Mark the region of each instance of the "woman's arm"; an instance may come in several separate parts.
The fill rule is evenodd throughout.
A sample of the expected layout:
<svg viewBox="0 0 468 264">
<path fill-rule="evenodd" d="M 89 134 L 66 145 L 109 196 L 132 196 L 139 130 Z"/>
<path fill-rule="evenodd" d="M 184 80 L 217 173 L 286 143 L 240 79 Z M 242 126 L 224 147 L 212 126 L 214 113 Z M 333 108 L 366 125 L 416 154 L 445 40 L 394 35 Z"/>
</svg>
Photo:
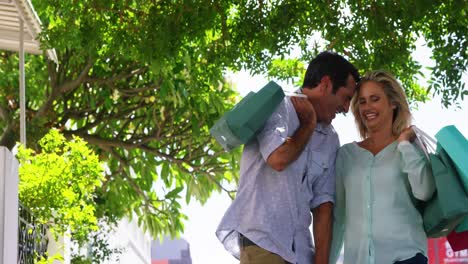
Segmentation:
<svg viewBox="0 0 468 264">
<path fill-rule="evenodd" d="M 434 177 L 433 177 L 429 162 L 423 154 L 416 147 L 408 141 L 401 141 L 398 146 L 399 151 L 401 152 L 403 165 L 402 168 L 404 173 L 408 174 L 408 178 L 411 188 L 412 192 L 415 198 L 419 200 L 426 201 L 430 199 L 435 192 L 435 188 Z"/>
</svg>

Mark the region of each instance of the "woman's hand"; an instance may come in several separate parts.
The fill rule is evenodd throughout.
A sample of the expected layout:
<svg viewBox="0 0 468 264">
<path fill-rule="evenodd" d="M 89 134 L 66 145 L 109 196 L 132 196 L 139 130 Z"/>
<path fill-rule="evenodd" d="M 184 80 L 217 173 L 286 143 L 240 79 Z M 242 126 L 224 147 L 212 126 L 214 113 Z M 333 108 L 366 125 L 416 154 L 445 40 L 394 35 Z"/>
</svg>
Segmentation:
<svg viewBox="0 0 468 264">
<path fill-rule="evenodd" d="M 412 141 L 416 138 L 416 135 L 412 127 L 414 126 L 410 126 L 406 128 L 405 128 L 400 135 L 397 140 L 398 142 L 407 141 L 411 142 Z"/>
</svg>

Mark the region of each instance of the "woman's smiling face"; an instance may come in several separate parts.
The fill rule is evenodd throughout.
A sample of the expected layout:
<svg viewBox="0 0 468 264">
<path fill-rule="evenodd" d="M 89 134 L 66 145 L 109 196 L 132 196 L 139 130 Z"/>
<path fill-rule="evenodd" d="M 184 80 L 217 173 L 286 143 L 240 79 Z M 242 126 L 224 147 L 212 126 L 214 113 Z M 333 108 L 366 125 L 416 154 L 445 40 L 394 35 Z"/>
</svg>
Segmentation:
<svg viewBox="0 0 468 264">
<path fill-rule="evenodd" d="M 392 105 L 384 91 L 382 84 L 372 81 L 366 81 L 360 88 L 358 96 L 358 104 L 360 117 L 363 123 L 368 131 L 373 131 L 377 129 L 383 128 L 387 128 L 391 129 L 393 121 L 393 113 L 396 106 Z"/>
</svg>

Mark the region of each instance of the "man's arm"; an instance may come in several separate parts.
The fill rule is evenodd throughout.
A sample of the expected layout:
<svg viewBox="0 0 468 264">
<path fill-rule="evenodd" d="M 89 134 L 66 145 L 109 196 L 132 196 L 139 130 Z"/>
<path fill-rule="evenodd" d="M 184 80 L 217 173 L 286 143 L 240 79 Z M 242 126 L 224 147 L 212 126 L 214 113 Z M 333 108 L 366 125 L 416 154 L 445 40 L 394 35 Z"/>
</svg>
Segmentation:
<svg viewBox="0 0 468 264">
<path fill-rule="evenodd" d="M 328 264 L 330 252 L 330 248 L 332 237 L 332 215 L 333 205 L 331 202 L 327 202 L 320 205 L 312 210 L 313 216 L 313 232 L 316 251 L 315 252 L 314 260 L 314 264 Z"/>
<path fill-rule="evenodd" d="M 312 104 L 305 98 L 292 97 L 291 100 L 297 113 L 300 123 L 300 125 L 292 137 L 288 138 L 283 144 L 271 153 L 267 160 L 267 162 L 274 170 L 281 171 L 285 169 L 288 165 L 299 157 L 313 132 L 316 126 L 316 115 Z"/>
</svg>

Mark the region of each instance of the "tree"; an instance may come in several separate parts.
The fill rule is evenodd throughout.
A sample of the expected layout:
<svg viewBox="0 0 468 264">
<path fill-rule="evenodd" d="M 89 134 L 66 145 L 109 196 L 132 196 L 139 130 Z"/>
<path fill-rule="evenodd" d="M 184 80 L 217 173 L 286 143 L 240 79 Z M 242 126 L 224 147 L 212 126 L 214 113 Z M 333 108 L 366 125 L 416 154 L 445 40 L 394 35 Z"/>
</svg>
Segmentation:
<svg viewBox="0 0 468 264">
<path fill-rule="evenodd" d="M 362 72 L 372 69 L 382 68 L 393 72 L 403 84 L 411 101 L 425 100 L 433 93 L 442 94 L 442 104 L 449 106 L 468 93 L 460 76 L 467 70 L 467 7 L 465 1 L 359 1 L 256 1 L 204 0 L 170 1 L 94 0 L 72 1 L 32 0 L 44 26 L 41 38 L 44 48 L 55 48 L 59 59 L 58 66 L 41 55 L 28 57 L 26 66 L 27 84 L 28 145 L 38 150 L 36 143 L 50 128 L 57 128 L 69 139 L 77 135 L 88 142 L 108 168 L 105 173 L 106 180 L 96 198 L 98 214 L 115 220 L 135 213 L 153 235 L 164 233 L 174 234 L 184 229 L 178 200 L 184 191 L 187 202 L 193 197 L 203 202 L 215 191 L 223 190 L 233 195 L 224 185 L 237 179 L 239 150 L 226 154 L 209 135 L 208 129 L 238 98 L 231 85 L 224 77 L 225 72 L 247 69 L 253 73 L 268 73 L 270 77 L 299 80 L 296 75 L 303 71 L 303 67 L 319 50 L 332 49 L 347 56 Z M 18 56 L 10 52 L 0 52 L 0 77 L 0 122 L 3 132 L 0 143 L 11 148 L 18 138 L 18 111 L 17 72 Z M 418 36 L 424 38 L 431 49 L 436 64 L 432 71 L 430 87 L 421 87 L 417 80 L 422 68 L 411 56 Z M 295 47 L 301 51 L 298 57 L 288 58 Z M 320 36 L 325 43 L 314 43 L 314 36 Z"/>
</svg>

